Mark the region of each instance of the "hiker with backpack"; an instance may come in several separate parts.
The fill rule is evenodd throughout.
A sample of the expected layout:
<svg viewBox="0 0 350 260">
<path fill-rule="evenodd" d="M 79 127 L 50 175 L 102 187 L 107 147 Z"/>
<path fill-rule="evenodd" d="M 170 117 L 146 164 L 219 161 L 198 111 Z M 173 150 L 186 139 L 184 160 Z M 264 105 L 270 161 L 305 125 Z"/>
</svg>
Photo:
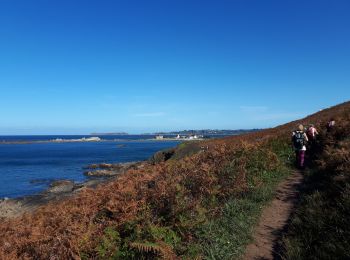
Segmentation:
<svg viewBox="0 0 350 260">
<path fill-rule="evenodd" d="M 298 168 L 303 169 L 304 167 L 305 159 L 306 145 L 308 141 L 308 138 L 305 132 L 304 131 L 304 127 L 303 125 L 299 125 L 298 128 L 298 130 L 294 131 L 292 135 L 292 141 L 296 156 L 296 160 L 297 166 Z"/>
</svg>

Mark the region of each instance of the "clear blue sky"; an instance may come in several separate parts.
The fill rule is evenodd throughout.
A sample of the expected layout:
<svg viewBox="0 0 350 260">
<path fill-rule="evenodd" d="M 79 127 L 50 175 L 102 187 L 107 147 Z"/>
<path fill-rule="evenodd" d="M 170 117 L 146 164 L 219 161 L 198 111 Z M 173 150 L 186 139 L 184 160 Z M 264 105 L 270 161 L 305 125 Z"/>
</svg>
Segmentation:
<svg viewBox="0 0 350 260">
<path fill-rule="evenodd" d="M 239 1 L 169 0 L 152 1 L 114 0 L 106 1 L 72 0 L 0 0 L 0 134 L 84 134 L 96 131 L 127 131 L 133 133 L 166 130 L 216 128 L 240 128 L 269 127 L 301 117 L 350 98 L 350 1 L 244 0 Z"/>
</svg>

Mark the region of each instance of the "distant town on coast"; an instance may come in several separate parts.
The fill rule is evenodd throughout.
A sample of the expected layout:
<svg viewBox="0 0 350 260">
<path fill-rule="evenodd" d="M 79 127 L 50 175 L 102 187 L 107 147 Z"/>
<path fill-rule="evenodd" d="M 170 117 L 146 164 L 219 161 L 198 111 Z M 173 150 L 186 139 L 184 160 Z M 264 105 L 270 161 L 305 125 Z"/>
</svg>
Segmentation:
<svg viewBox="0 0 350 260">
<path fill-rule="evenodd" d="M 261 131 L 263 129 L 246 129 L 228 130 L 208 129 L 204 129 L 200 130 L 183 130 L 177 131 L 165 132 L 143 133 L 140 135 L 183 135 L 188 136 L 195 135 L 206 136 L 221 135 L 219 136 L 226 135 L 236 135 L 253 132 Z M 129 135 L 129 133 L 125 132 L 114 132 L 112 133 L 92 133 L 89 135 L 100 135 L 98 136 L 105 135 Z"/>
</svg>

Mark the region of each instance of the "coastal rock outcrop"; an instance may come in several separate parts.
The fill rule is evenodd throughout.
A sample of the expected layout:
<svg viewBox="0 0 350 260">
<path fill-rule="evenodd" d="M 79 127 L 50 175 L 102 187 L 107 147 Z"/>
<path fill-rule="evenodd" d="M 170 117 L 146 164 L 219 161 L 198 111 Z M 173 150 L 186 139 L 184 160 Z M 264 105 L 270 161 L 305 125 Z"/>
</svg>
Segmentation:
<svg viewBox="0 0 350 260">
<path fill-rule="evenodd" d="M 73 191 L 73 190 L 75 186 L 73 181 L 67 180 L 57 180 L 59 181 L 55 181 L 50 184 L 50 188 L 45 192 L 52 193 L 60 193 L 69 192 Z"/>
<path fill-rule="evenodd" d="M 123 173 L 130 169 L 139 169 L 145 166 L 143 162 L 129 162 L 127 163 L 107 164 L 108 163 L 95 164 L 89 165 L 89 166 L 85 168 L 89 170 L 84 172 L 84 175 L 91 177 L 110 177 L 118 175 Z"/>
</svg>

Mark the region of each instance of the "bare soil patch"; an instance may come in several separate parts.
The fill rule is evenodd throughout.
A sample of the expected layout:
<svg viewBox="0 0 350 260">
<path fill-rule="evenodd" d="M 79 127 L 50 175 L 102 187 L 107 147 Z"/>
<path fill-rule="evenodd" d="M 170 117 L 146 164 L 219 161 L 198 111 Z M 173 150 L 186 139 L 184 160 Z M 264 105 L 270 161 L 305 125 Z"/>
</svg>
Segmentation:
<svg viewBox="0 0 350 260">
<path fill-rule="evenodd" d="M 259 260 L 280 259 L 279 254 L 279 249 L 281 246 L 281 238 L 292 213 L 299 198 L 299 192 L 301 184 L 303 180 L 303 176 L 301 172 L 297 171 L 292 174 L 292 175 L 278 185 L 277 192 L 275 199 L 263 211 L 258 224 L 254 232 L 253 239 L 254 239 L 252 243 L 248 245 L 243 260 Z"/>
</svg>

